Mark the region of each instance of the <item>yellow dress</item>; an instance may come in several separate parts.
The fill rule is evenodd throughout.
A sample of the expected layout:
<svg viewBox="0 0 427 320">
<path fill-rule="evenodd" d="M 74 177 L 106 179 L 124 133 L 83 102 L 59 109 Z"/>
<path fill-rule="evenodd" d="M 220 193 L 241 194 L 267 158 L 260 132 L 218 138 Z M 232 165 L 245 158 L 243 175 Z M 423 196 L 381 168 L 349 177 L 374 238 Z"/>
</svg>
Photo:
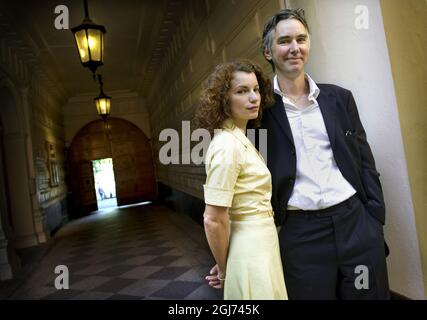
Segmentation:
<svg viewBox="0 0 427 320">
<path fill-rule="evenodd" d="M 287 300 L 287 295 L 280 255 L 279 243 L 271 205 L 271 175 L 262 157 L 242 131 L 229 119 L 224 122 L 222 130 L 214 136 L 209 146 L 205 161 L 207 177 L 204 187 L 205 204 L 229 207 L 230 229 L 229 247 L 224 288 L 224 300 Z"/>
</svg>

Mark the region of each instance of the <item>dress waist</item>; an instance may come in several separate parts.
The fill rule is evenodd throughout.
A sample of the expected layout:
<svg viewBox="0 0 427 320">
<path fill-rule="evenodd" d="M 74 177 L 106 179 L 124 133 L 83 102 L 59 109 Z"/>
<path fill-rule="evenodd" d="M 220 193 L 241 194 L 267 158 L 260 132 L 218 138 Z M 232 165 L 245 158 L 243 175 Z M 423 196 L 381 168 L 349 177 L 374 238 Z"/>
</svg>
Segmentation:
<svg viewBox="0 0 427 320">
<path fill-rule="evenodd" d="M 274 212 L 270 210 L 268 211 L 264 211 L 251 213 L 241 214 L 236 214 L 230 213 L 229 216 L 230 220 L 233 221 L 247 221 L 254 220 L 262 218 L 272 217 L 274 216 Z"/>
</svg>

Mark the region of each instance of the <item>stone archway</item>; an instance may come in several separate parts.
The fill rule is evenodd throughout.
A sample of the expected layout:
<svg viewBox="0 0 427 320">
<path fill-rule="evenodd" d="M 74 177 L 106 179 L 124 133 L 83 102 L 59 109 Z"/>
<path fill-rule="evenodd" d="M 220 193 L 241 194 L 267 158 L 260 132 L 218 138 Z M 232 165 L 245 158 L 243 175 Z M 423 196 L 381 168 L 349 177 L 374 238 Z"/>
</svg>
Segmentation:
<svg viewBox="0 0 427 320">
<path fill-rule="evenodd" d="M 69 162 L 70 172 L 69 183 L 72 189 L 74 208 L 80 212 L 77 216 L 97 209 L 96 196 L 91 161 L 96 159 L 109 158 L 113 159 L 116 184 L 117 199 L 118 205 L 122 205 L 155 199 L 157 195 L 151 146 L 149 140 L 141 130 L 130 122 L 119 118 L 109 118 L 106 126 L 102 120 L 98 120 L 91 122 L 82 128 L 73 139 L 69 151 Z M 70 217 L 73 218 L 73 213 L 69 212 Z"/>
</svg>

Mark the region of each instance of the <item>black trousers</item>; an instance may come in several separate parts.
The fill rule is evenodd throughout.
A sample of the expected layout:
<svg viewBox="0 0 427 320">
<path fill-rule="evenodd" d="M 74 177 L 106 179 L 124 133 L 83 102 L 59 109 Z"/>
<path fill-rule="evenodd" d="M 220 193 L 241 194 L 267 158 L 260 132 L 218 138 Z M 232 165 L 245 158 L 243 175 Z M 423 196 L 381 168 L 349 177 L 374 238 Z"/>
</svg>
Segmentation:
<svg viewBox="0 0 427 320">
<path fill-rule="evenodd" d="M 288 213 L 285 221 L 279 233 L 279 237 L 284 273 L 289 299 L 317 299 L 321 300 L 332 299 L 390 299 L 384 244 L 383 225 L 367 212 L 363 204 L 355 195 L 354 196 L 344 202 L 331 208 L 317 211 L 305 211 L 297 213 Z"/>
</svg>

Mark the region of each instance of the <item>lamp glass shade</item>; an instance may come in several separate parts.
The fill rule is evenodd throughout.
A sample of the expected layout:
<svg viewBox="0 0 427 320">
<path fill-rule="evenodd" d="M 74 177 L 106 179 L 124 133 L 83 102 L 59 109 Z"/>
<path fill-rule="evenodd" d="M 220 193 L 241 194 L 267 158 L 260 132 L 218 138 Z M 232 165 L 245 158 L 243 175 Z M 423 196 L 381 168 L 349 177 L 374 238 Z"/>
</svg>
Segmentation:
<svg viewBox="0 0 427 320">
<path fill-rule="evenodd" d="M 77 45 L 80 57 L 80 59 L 82 63 L 86 63 L 90 60 L 90 56 L 88 43 L 86 29 L 82 29 L 84 30 L 77 31 L 75 34 L 75 38 Z"/>
<path fill-rule="evenodd" d="M 81 62 L 84 66 L 91 68 L 93 72 L 98 66 L 103 65 L 104 55 L 104 35 L 106 31 L 104 27 L 96 24 L 89 20 L 85 20 L 82 24 L 78 26 L 71 29 L 74 34 L 75 39 Z"/>
<path fill-rule="evenodd" d="M 103 45 L 103 34 L 100 30 L 92 29 L 88 29 L 88 45 L 91 55 L 91 59 L 92 61 L 96 61 L 103 62 L 103 57 L 102 53 Z"/>
<path fill-rule="evenodd" d="M 99 97 L 101 98 L 96 98 L 95 101 L 98 114 L 99 115 L 101 116 L 105 115 L 109 115 L 110 113 L 111 102 L 111 98 L 107 97 Z"/>
</svg>

